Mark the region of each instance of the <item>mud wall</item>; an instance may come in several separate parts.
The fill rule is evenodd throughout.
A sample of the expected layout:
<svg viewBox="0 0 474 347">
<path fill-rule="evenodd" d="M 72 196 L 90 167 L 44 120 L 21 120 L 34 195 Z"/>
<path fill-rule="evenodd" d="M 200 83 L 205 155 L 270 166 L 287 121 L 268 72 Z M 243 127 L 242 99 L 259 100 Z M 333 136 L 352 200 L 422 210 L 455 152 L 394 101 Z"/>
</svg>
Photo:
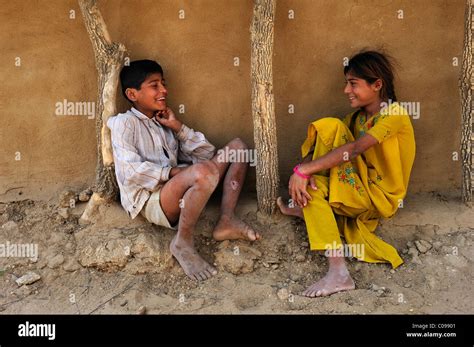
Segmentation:
<svg viewBox="0 0 474 347">
<path fill-rule="evenodd" d="M 410 192 L 425 191 L 454 192 L 460 190 L 460 161 L 453 161 L 453 152 L 459 151 L 460 129 L 459 74 L 463 37 L 464 1 L 419 0 L 410 2 L 377 0 L 349 1 L 317 0 L 278 0 L 275 27 L 274 81 L 281 180 L 284 187 L 292 168 L 299 159 L 299 146 L 305 138 L 307 123 L 326 115 L 343 115 L 351 111 L 343 91 L 343 59 L 363 48 L 383 48 L 398 60 L 397 93 L 402 101 L 419 103 L 420 115 L 412 121 L 416 132 L 417 154 L 410 187 Z M 93 183 L 96 157 L 95 121 L 88 113 L 57 115 L 58 104 L 65 100 L 73 102 L 94 102 L 96 97 L 96 73 L 92 48 L 76 1 L 28 1 L 17 2 L 2 0 L 0 4 L 0 72 L 3 82 L 0 87 L 0 201 L 32 198 L 49 199 L 65 188 L 81 189 Z M 240 137 L 253 147 L 250 89 L 250 56 L 249 29 L 252 13 L 252 1 L 236 0 L 176 0 L 130 1 L 110 0 L 98 2 L 112 38 L 125 44 L 132 59 L 152 58 L 162 63 L 168 84 L 170 104 L 185 123 L 205 133 L 214 144 L 221 146 L 234 137 Z M 251 168 L 247 189 L 254 190 L 255 172 Z M 125 110 L 128 104 L 120 97 L 119 108 Z M 184 105 L 184 114 L 179 114 L 178 105 Z"/>
</svg>

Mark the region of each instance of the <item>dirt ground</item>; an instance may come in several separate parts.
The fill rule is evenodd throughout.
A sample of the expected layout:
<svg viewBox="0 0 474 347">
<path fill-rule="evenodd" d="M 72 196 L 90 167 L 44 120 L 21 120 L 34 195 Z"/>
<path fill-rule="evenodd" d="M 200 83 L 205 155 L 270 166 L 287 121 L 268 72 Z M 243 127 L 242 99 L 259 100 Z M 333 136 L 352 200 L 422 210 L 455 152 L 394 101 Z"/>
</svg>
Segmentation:
<svg viewBox="0 0 474 347">
<path fill-rule="evenodd" d="M 87 203 L 78 201 L 73 208 L 61 207 L 61 201 L 35 201 L 27 200 L 0 204 L 0 244 L 38 244 L 38 257 L 34 259 L 6 256 L 0 257 L 0 311 L 5 314 L 29 313 L 104 314 L 159 314 L 182 313 L 211 314 L 246 313 L 277 313 L 290 314 L 339 313 L 356 314 L 389 313 L 417 314 L 424 313 L 474 313 L 473 274 L 474 211 L 461 204 L 458 198 L 429 193 L 409 196 L 394 219 L 383 221 L 376 233 L 398 249 L 405 263 L 394 271 L 388 264 L 369 264 L 349 259 L 349 269 L 356 283 L 356 289 L 327 297 L 311 299 L 300 296 L 301 291 L 324 274 L 327 266 L 324 256 L 309 251 L 304 221 L 280 215 L 271 222 L 258 214 L 254 195 L 243 196 L 237 213 L 264 236 L 260 242 L 227 241 L 217 242 L 210 237 L 218 216 L 218 202 L 213 200 L 203 213 L 197 228 L 196 242 L 199 252 L 219 269 L 219 274 L 206 282 L 196 283 L 187 278 L 169 253 L 168 244 L 175 232 L 149 224 L 140 215 L 132 221 L 118 204 L 103 206 L 94 224 L 81 225 L 78 220 Z M 26 284 L 20 285 L 15 282 L 30 271 L 37 275 Z"/>
</svg>

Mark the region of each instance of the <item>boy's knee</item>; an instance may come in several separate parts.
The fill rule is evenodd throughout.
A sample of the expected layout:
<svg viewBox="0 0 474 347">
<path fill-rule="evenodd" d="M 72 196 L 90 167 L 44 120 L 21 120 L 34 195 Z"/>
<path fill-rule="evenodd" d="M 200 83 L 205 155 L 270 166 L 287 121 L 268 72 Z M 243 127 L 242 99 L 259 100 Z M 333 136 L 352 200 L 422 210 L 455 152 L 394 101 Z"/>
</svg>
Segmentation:
<svg viewBox="0 0 474 347">
<path fill-rule="evenodd" d="M 211 161 L 201 162 L 193 165 L 192 170 L 194 177 L 194 181 L 199 184 L 202 184 L 209 187 L 215 188 L 219 181 L 219 172 L 217 166 Z"/>
<path fill-rule="evenodd" d="M 230 141 L 228 145 L 230 148 L 239 149 L 248 149 L 248 147 L 246 143 L 242 140 L 239 138 L 234 138 L 231 142 Z"/>
</svg>

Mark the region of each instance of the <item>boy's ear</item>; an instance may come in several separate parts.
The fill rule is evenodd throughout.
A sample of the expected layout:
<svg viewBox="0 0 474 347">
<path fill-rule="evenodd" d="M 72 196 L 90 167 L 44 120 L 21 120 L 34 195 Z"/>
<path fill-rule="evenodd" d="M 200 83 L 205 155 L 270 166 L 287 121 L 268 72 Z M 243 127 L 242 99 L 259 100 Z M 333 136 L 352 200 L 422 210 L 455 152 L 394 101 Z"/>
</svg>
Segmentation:
<svg viewBox="0 0 474 347">
<path fill-rule="evenodd" d="M 133 88 L 127 88 L 125 91 L 125 93 L 128 99 L 132 101 L 136 101 L 137 99 L 137 90 Z"/>
</svg>

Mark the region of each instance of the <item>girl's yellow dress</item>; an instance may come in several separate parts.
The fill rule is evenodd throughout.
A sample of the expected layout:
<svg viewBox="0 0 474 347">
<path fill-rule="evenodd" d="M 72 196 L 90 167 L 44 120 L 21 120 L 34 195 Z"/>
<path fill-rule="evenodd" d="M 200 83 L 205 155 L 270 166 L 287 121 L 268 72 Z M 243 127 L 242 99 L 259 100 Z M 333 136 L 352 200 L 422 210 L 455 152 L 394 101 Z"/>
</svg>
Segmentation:
<svg viewBox="0 0 474 347">
<path fill-rule="evenodd" d="M 307 137 L 301 148 L 304 159 L 314 147 L 313 160 L 348 142 L 354 141 L 365 134 L 370 134 L 379 142 L 351 161 L 313 175 L 318 189 L 313 191 L 309 186 L 307 191 L 312 197 L 303 211 L 309 238 L 311 250 L 339 249 L 343 247 L 340 235 L 341 231 L 348 246 L 362 246 L 363 252 L 355 256 L 360 260 L 376 263 L 389 261 L 394 269 L 403 263 L 396 249 L 376 236 L 374 232 L 381 217 L 388 218 L 392 217 L 401 205 L 406 194 L 410 175 L 415 155 L 415 142 L 413 128 L 407 111 L 397 103 L 393 103 L 369 118 L 361 111 L 351 113 L 342 121 L 337 118 L 323 118 L 310 124 Z M 354 130 L 350 131 L 351 123 Z"/>
</svg>

